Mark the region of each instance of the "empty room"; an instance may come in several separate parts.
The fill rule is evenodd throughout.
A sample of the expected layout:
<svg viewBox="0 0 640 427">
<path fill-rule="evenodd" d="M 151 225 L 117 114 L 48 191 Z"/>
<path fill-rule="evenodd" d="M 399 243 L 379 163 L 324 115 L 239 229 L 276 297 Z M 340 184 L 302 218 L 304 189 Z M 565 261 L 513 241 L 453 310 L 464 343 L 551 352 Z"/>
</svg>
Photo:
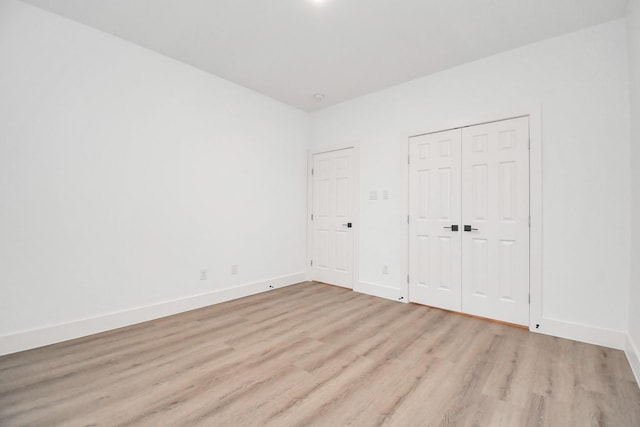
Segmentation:
<svg viewBox="0 0 640 427">
<path fill-rule="evenodd" d="M 0 0 L 0 426 L 577 426 L 639 427 L 640 419 L 640 0 L 220 0 L 216 1 L 86 0 Z"/>
</svg>

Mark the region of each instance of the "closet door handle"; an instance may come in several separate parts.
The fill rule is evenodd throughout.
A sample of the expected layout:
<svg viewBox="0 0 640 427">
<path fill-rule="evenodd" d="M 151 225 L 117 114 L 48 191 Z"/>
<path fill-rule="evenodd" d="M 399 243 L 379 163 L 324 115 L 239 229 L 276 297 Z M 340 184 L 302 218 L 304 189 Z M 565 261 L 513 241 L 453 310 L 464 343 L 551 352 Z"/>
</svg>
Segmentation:
<svg viewBox="0 0 640 427">
<path fill-rule="evenodd" d="M 471 228 L 473 227 L 470 225 L 464 225 L 464 231 L 467 232 L 476 231 L 479 229 L 475 228 Z"/>
<path fill-rule="evenodd" d="M 446 226 L 442 228 L 449 229 L 454 232 L 457 232 L 458 230 L 458 225 L 454 225 L 450 226 Z"/>
</svg>

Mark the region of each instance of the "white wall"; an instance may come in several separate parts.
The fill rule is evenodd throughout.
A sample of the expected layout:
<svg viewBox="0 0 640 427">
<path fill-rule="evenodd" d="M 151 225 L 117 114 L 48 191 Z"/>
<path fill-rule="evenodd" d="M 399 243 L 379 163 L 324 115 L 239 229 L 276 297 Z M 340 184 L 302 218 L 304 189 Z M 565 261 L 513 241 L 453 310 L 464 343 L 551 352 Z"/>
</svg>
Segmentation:
<svg viewBox="0 0 640 427">
<path fill-rule="evenodd" d="M 191 301 L 166 309 L 186 308 L 216 299 L 200 298 L 225 288 L 260 289 L 266 282 L 284 284 L 304 276 L 306 162 L 307 114 L 134 45 L 13 0 L 0 0 L 0 354 L 164 314 L 152 308 L 165 301 Z M 631 228 L 630 181 L 633 185 L 633 213 L 640 212 L 640 172 L 629 164 L 629 107 L 625 21 L 617 21 L 491 57 L 345 103 L 311 115 L 311 150 L 357 143 L 361 153 L 359 246 L 361 287 L 389 297 L 403 290 L 406 265 L 406 135 L 510 111 L 543 106 L 544 275 L 543 314 L 550 322 L 584 326 L 583 330 L 617 334 L 630 329 L 632 340 L 640 343 L 640 270 L 630 265 L 630 234 L 633 230 L 633 260 L 640 256 L 640 227 Z M 632 165 L 639 165 L 638 0 L 632 0 L 627 21 L 632 82 Z M 367 201 L 368 190 L 390 189 L 391 200 Z M 136 317 L 125 315 L 141 307 L 152 307 Z M 209 280 L 199 281 L 201 268 L 209 269 Z M 230 275 L 230 264 L 239 264 L 240 275 Z M 382 275 L 382 264 L 388 264 L 390 275 Z M 80 323 L 91 327 L 65 328 Z M 629 290 L 629 270 L 634 288 Z"/>
<path fill-rule="evenodd" d="M 356 141 L 361 151 L 359 269 L 362 289 L 391 297 L 406 287 L 407 199 L 406 136 L 420 131 L 442 129 L 480 116 L 497 118 L 506 111 L 521 111 L 532 106 L 542 106 L 543 186 L 543 317 L 542 331 L 581 338 L 622 346 L 628 325 L 630 221 L 629 108 L 625 21 L 620 20 L 538 43 L 429 76 L 314 113 L 311 120 L 311 151 Z M 368 191 L 390 188 L 391 200 L 368 201 Z M 382 264 L 389 265 L 389 276 L 382 275 Z"/>
<path fill-rule="evenodd" d="M 12 0 L 0 0 L 0 338 L 15 338 L 4 352 L 43 343 L 43 333 L 33 343 L 21 342 L 19 333 L 216 291 L 274 278 L 280 284 L 305 277 L 306 145 L 309 116 L 305 113 L 122 40 Z M 76 330 L 76 335 L 119 324 L 94 322 L 92 328 Z M 209 280 L 198 280 L 201 268 L 209 269 Z M 231 264 L 239 265 L 239 275 L 231 276 Z M 155 315 L 151 309 L 142 318 Z"/>
<path fill-rule="evenodd" d="M 631 186 L 632 196 L 631 215 L 632 219 L 631 276 L 631 291 L 629 301 L 629 333 L 631 341 L 626 349 L 638 380 L 640 383 L 640 250 L 640 120 L 640 0 L 630 0 L 627 18 L 627 34 L 630 71 L 631 137 L 631 170 L 632 176 Z M 633 350 L 632 354 L 629 350 Z"/>
</svg>

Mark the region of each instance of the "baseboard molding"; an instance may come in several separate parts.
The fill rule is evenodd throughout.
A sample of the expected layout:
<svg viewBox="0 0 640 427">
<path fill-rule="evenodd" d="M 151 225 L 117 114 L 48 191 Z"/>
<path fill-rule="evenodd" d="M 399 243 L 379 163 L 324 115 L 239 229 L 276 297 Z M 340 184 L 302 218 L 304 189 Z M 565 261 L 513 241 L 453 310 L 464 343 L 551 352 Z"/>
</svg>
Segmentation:
<svg viewBox="0 0 640 427">
<path fill-rule="evenodd" d="M 157 303 L 103 315 L 16 333 L 0 337 L 0 355 L 8 354 L 44 346 L 123 327 L 227 301 L 240 298 L 302 282 L 307 279 L 307 272 L 300 273 L 263 280 L 243 285 L 220 289 L 215 291 Z"/>
<path fill-rule="evenodd" d="M 368 282 L 359 281 L 361 282 L 357 283 L 353 290 L 357 292 L 366 294 L 395 301 L 408 302 L 406 296 L 401 289 L 391 287 L 379 284 Z"/>
<path fill-rule="evenodd" d="M 626 332 L 615 330 L 593 327 L 585 325 L 572 323 L 550 318 L 543 318 L 539 330 L 532 326 L 531 331 L 573 340 L 622 350 L 625 346 L 627 336 Z"/>
<path fill-rule="evenodd" d="M 625 353 L 626 355 L 638 385 L 640 385 L 640 353 L 639 348 L 634 342 L 628 334 L 626 338 Z"/>
<path fill-rule="evenodd" d="M 530 328 L 531 331 L 568 339 L 622 350 L 627 347 L 627 332 L 601 328 L 567 322 L 551 318 L 544 318 L 540 324 L 540 328 L 536 329 L 534 324 Z M 354 289 L 354 291 L 392 300 L 397 301 L 408 302 L 407 296 L 403 295 L 403 291 L 400 289 L 370 282 L 360 281 Z M 635 350 L 636 361 L 639 353 Z M 634 373 L 640 371 L 636 366 Z"/>
</svg>

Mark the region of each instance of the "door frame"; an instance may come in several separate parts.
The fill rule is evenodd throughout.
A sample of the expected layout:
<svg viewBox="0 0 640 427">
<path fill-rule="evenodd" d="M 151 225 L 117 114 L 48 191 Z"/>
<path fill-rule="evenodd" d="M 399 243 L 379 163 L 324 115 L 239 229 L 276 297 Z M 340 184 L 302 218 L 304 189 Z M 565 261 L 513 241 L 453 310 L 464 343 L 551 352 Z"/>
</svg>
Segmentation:
<svg viewBox="0 0 640 427">
<path fill-rule="evenodd" d="M 307 232 L 306 264 L 307 280 L 312 280 L 311 273 L 311 263 L 313 252 L 313 224 L 311 218 L 313 211 L 313 177 L 312 172 L 314 155 L 339 151 L 349 149 L 353 150 L 353 210 L 353 219 L 354 227 L 352 228 L 353 240 L 352 290 L 357 292 L 359 288 L 359 231 L 360 227 L 359 214 L 359 147 L 357 143 L 353 143 L 337 146 L 332 146 L 322 149 L 309 150 L 307 160 Z"/>
<path fill-rule="evenodd" d="M 410 174 L 409 163 L 410 154 L 409 147 L 409 138 L 422 135 L 522 117 L 529 117 L 529 136 L 531 146 L 529 156 L 529 205 L 531 220 L 530 232 L 529 271 L 530 300 L 529 307 L 529 331 L 541 332 L 543 315 L 543 275 L 542 252 L 543 245 L 542 236 L 543 220 L 542 211 L 542 105 L 533 105 L 528 107 L 508 109 L 496 112 L 446 120 L 414 131 L 409 131 L 403 134 L 401 146 L 407 160 L 404 165 L 405 187 L 405 204 L 407 215 L 407 220 L 405 238 L 405 257 L 406 261 L 405 270 L 407 280 L 404 285 L 407 302 L 410 298 L 409 293 L 409 264 L 410 260 L 409 247 L 410 232 L 408 219 L 410 202 L 409 187 Z"/>
</svg>

